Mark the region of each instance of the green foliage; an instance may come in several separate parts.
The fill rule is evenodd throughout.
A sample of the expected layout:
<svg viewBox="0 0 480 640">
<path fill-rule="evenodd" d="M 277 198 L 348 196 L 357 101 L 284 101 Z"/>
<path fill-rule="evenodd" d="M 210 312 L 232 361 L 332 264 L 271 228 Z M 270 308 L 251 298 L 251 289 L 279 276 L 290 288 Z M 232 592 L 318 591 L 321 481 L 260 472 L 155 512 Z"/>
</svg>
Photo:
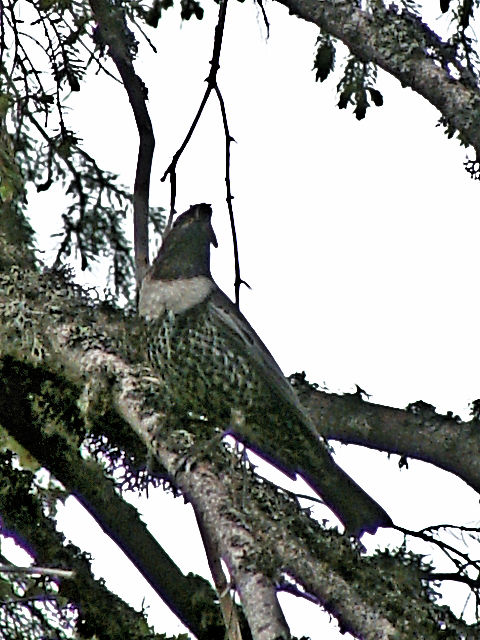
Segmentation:
<svg viewBox="0 0 480 640">
<path fill-rule="evenodd" d="M 441 126 L 444 128 L 444 132 L 448 139 L 456 138 L 459 142 L 461 146 L 468 147 L 470 143 L 462 133 L 452 124 L 450 120 L 442 116 L 439 120 L 437 126 Z M 477 168 L 478 162 L 474 161 L 467 160 L 464 164 L 465 168 L 472 178 L 478 179 L 478 172 Z"/>
<path fill-rule="evenodd" d="M 19 19 L 14 4 L 4 7 L 7 29 L 4 34 L 5 43 L 15 42 L 15 49 L 3 49 L 3 63 L 0 67 L 0 114 L 1 118 L 0 173 L 0 190 L 4 212 L 7 206 L 19 222 L 14 228 L 23 228 L 25 236 L 31 235 L 25 215 L 27 187 L 46 192 L 53 184 L 62 183 L 71 203 L 63 214 L 63 230 L 58 234 L 61 240 L 56 264 L 73 251 L 79 251 L 82 270 L 100 256 L 109 256 L 112 262 L 113 280 L 117 290 L 125 294 L 132 275 L 131 259 L 122 224 L 130 205 L 131 196 L 118 184 L 116 176 L 100 168 L 92 157 L 83 150 L 78 135 L 69 128 L 66 119 L 66 101 L 70 92 L 79 90 L 88 67 L 94 59 L 100 64 L 94 52 L 88 57 L 89 46 L 83 40 L 91 38 L 86 31 L 93 25 L 88 3 L 31 1 L 23 10 L 30 12 L 32 45 L 21 36 Z M 87 57 L 84 52 L 83 46 L 87 46 Z"/>
<path fill-rule="evenodd" d="M 21 20 L 18 11 L 18 3 L 3 3 L 4 27 L 0 44 L 0 228 L 13 241 L 32 246 L 33 232 L 26 217 L 27 193 L 48 191 L 53 185 L 62 184 L 68 203 L 60 219 L 61 228 L 55 235 L 60 241 L 55 263 L 57 267 L 69 256 L 78 257 L 81 269 L 89 269 L 100 257 L 109 261 L 109 281 L 118 296 L 132 297 L 133 265 L 130 246 L 125 234 L 127 216 L 132 216 L 131 193 L 120 184 L 116 175 L 100 167 L 84 149 L 79 134 L 69 125 L 68 100 L 70 93 L 80 91 L 91 66 L 104 71 L 105 46 L 88 0 L 27 0 L 23 5 Z M 172 0 L 154 0 L 150 2 L 120 0 L 109 5 L 110 13 L 106 18 L 106 24 L 120 24 L 124 37 L 122 44 L 130 57 L 135 57 L 138 45 L 134 30 L 138 32 L 139 21 L 155 27 L 163 10 L 173 6 Z M 181 0 L 181 17 L 202 19 L 203 11 L 196 0 Z M 25 21 L 29 23 L 28 37 L 23 33 Z"/>
<path fill-rule="evenodd" d="M 33 231 L 24 213 L 24 208 L 27 203 L 24 174 L 16 160 L 16 153 L 23 143 L 22 139 L 14 137 L 8 130 L 6 122 L 13 103 L 11 95 L 0 90 L 0 231 L 6 235 L 8 241 L 20 247 L 31 248 L 33 243 Z"/>
<path fill-rule="evenodd" d="M 164 207 L 150 207 L 149 216 L 149 221 L 155 234 L 162 234 L 166 226 L 167 220 Z"/>
</svg>

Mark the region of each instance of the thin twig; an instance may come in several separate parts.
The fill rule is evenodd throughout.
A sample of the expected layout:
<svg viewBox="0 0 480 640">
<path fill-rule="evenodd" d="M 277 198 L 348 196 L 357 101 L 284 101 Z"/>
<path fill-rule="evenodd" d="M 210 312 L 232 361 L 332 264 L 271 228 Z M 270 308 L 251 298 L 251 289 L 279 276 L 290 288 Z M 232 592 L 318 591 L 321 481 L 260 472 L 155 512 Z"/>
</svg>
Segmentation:
<svg viewBox="0 0 480 640">
<path fill-rule="evenodd" d="M 426 534 L 421 531 L 414 531 L 403 528 L 399 526 L 395 526 L 395 529 L 406 535 L 420 539 L 426 542 L 429 542 L 435 545 L 458 567 L 458 558 L 462 559 L 466 563 L 460 568 L 463 569 L 469 566 L 473 567 L 480 572 L 480 561 L 471 559 L 468 554 L 463 552 L 456 548 L 444 542 Z M 452 557 L 457 555 L 457 558 Z"/>
<path fill-rule="evenodd" d="M 239 299 L 240 287 L 243 282 L 249 289 L 251 287 L 241 279 L 237 238 L 232 203 L 234 197 L 231 192 L 230 169 L 230 144 L 235 141 L 231 135 L 229 129 L 225 105 L 222 94 L 216 82 L 214 88 L 220 107 L 225 135 L 225 176 L 226 190 L 227 194 L 226 198 L 228 209 L 232 235 L 234 255 L 235 271 L 235 305 L 239 308 Z"/>
<path fill-rule="evenodd" d="M 263 0 L 256 0 L 256 1 L 260 8 L 264 22 L 266 28 L 267 34 L 266 39 L 268 40 L 269 39 L 270 31 L 270 24 L 264 7 Z"/>
<path fill-rule="evenodd" d="M 321 606 L 321 603 L 318 597 L 305 591 L 300 590 L 295 584 L 289 583 L 284 580 L 283 579 L 277 587 L 277 591 L 281 592 L 288 593 L 296 597 L 302 598 L 317 605 L 317 606 Z"/>
<path fill-rule="evenodd" d="M 469 577 L 469 576 L 456 573 L 433 573 L 429 574 L 426 574 L 425 579 L 436 581 L 453 581 L 462 583 L 466 584 L 473 590 L 478 590 L 480 586 L 480 582 L 478 577 L 475 579 Z"/>
<path fill-rule="evenodd" d="M 166 229 L 167 232 L 171 226 L 175 212 L 176 182 L 176 167 L 183 152 L 188 144 L 199 121 L 205 106 L 212 91 L 215 87 L 217 74 L 220 67 L 220 58 L 224 29 L 228 0 L 220 0 L 220 5 L 218 18 L 215 30 L 212 58 L 210 62 L 210 72 L 206 79 L 207 87 L 197 112 L 183 142 L 174 155 L 170 163 L 161 179 L 163 183 L 169 175 L 170 179 L 171 189 L 171 201 L 170 214 Z"/>
<path fill-rule="evenodd" d="M 475 533 L 480 534 L 480 527 L 478 526 L 455 525 L 447 524 L 439 524 L 435 525 L 432 525 L 424 528 L 419 531 L 419 533 L 429 533 L 437 531 L 441 529 L 457 530 L 462 532 Z"/>
<path fill-rule="evenodd" d="M 73 578 L 75 575 L 75 571 L 71 570 L 58 569 L 54 568 L 30 566 L 25 566 L 25 567 L 2 563 L 0 566 L 0 572 L 4 573 L 27 574 L 31 575 L 54 576 L 64 578 Z"/>
<path fill-rule="evenodd" d="M 176 169 L 179 160 L 190 140 L 202 115 L 203 111 L 212 91 L 216 93 L 220 106 L 225 136 L 225 178 L 227 194 L 226 198 L 232 234 L 235 266 L 235 305 L 239 307 L 239 293 L 241 284 L 250 285 L 241 279 L 240 272 L 238 246 L 232 203 L 233 197 L 231 191 L 230 168 L 230 144 L 236 140 L 230 135 L 224 100 L 217 82 L 217 76 L 220 65 L 220 58 L 228 0 L 220 0 L 220 7 L 215 32 L 213 49 L 209 75 L 206 79 L 207 85 L 204 95 L 190 127 L 182 143 L 174 155 L 160 181 L 164 182 L 168 176 L 170 180 L 170 212 L 165 232 L 168 232 L 172 225 L 175 213 L 176 189 Z"/>
</svg>

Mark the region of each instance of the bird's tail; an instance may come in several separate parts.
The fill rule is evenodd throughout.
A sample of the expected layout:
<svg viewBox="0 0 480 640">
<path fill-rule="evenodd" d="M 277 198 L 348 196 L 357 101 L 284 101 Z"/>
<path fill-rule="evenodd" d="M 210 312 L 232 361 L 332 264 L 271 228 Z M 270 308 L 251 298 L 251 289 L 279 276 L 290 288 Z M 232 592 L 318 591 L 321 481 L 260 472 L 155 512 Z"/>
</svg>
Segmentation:
<svg viewBox="0 0 480 640">
<path fill-rule="evenodd" d="M 326 505 L 334 512 L 344 525 L 347 534 L 359 537 L 365 532 L 374 534 L 379 527 L 389 527 L 394 525 L 388 513 L 342 469 L 338 466 L 327 451 L 318 456 L 319 452 L 316 448 L 315 457 L 310 455 L 310 461 L 297 471 L 303 478 L 323 499 Z"/>
</svg>

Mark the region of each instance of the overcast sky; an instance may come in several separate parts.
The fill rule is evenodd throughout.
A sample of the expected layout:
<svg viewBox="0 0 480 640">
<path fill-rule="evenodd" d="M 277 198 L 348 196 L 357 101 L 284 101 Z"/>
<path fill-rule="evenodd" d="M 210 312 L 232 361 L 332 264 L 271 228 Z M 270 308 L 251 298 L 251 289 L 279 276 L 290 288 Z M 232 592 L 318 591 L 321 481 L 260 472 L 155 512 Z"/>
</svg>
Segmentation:
<svg viewBox="0 0 480 640">
<path fill-rule="evenodd" d="M 377 88 L 384 94 L 384 107 L 372 107 L 363 121 L 335 107 L 338 72 L 322 85 L 315 83 L 312 68 L 317 30 L 274 3 L 265 4 L 272 28 L 268 42 L 257 6 L 232 2 L 228 10 L 219 82 L 226 102 L 230 129 L 237 143 L 232 148 L 232 179 L 242 275 L 252 289 L 242 288 L 241 307 L 287 374 L 305 369 L 308 379 L 325 385 L 332 391 L 352 392 L 356 383 L 369 392 L 373 402 L 402 407 L 418 399 L 468 417 L 468 403 L 480 396 L 480 382 L 477 371 L 480 352 L 478 294 L 480 218 L 480 183 L 471 180 L 463 167 L 466 151 L 436 128 L 439 113 L 421 98 L 380 72 Z M 154 56 L 142 40 L 136 69 L 149 88 L 149 106 L 157 142 L 152 182 L 151 205 L 169 207 L 169 186 L 159 181 L 190 125 L 204 91 L 217 8 L 208 5 L 204 21 L 180 24 L 178 10 L 168 10 L 151 36 L 159 52 Z M 459 524 L 479 520 L 478 495 L 447 474 L 413 462 L 408 470 L 398 471 L 398 458 L 339 445 L 335 448 L 343 466 L 404 526 L 414 528 L 447 520 Z M 219 109 L 213 96 L 194 137 L 179 163 L 177 179 L 178 212 L 197 202 L 212 202 L 219 247 L 213 254 L 213 272 L 218 284 L 233 296 L 233 268 L 224 187 L 224 139 Z M 133 186 L 138 137 L 124 91 L 100 74 L 71 99 L 71 122 L 101 166 L 120 173 L 125 184 Z M 175 550 L 177 520 L 165 513 L 164 500 L 156 494 L 140 506 L 153 531 L 183 569 L 209 574 L 200 547 L 189 542 L 193 558 Z M 318 608 L 304 605 L 312 613 L 289 618 L 293 633 L 318 638 L 344 638 L 324 620 L 332 635 L 323 635 Z M 165 622 L 155 595 L 148 600 L 159 631 L 179 632 L 180 626 Z M 63 203 L 37 195 L 31 211 L 44 213 L 47 201 L 52 215 L 61 211 Z M 79 545 L 72 509 L 63 526 Z M 188 509 L 177 499 L 171 507 L 180 519 L 188 516 Z M 124 568 L 111 580 L 124 586 L 131 581 Z M 399 542 L 400 538 L 381 534 L 372 543 Z M 137 607 L 149 590 L 135 586 Z M 42 224 L 42 239 L 55 230 Z M 464 603 L 460 596 L 455 600 L 458 612 Z"/>
</svg>

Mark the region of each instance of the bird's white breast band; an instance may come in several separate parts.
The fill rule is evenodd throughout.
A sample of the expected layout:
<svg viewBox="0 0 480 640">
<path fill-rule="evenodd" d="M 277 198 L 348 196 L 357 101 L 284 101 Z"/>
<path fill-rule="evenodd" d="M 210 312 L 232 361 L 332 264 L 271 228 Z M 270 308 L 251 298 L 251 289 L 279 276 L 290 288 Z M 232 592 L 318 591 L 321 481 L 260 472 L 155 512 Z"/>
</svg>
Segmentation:
<svg viewBox="0 0 480 640">
<path fill-rule="evenodd" d="M 148 319 L 154 319 L 163 315 L 165 311 L 169 310 L 176 314 L 181 313 L 202 302 L 209 294 L 215 286 L 214 282 L 210 278 L 203 276 L 198 276 L 191 278 L 166 281 L 152 279 L 147 275 L 143 281 L 140 293 L 139 308 L 139 314 Z"/>
</svg>

